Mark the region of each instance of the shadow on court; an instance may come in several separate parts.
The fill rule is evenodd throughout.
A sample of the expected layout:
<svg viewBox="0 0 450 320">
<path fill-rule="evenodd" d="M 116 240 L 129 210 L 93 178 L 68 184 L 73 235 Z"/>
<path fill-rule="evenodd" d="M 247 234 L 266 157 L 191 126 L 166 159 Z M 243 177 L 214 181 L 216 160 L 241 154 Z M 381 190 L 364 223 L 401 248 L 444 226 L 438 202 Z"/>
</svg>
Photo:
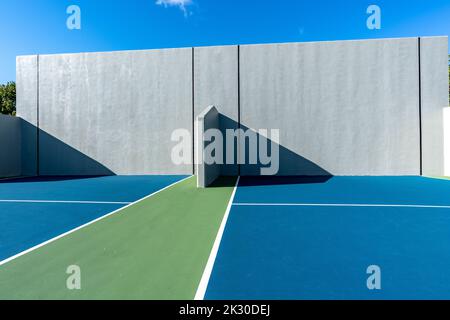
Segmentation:
<svg viewBox="0 0 450 320">
<path fill-rule="evenodd" d="M 208 186 L 208 188 L 219 188 L 234 187 L 236 184 L 237 177 L 231 176 L 222 176 L 217 179 L 217 181 L 216 179 L 212 185 Z"/>
<path fill-rule="evenodd" d="M 313 184 L 318 184 L 325 183 L 333 177 L 331 176 L 270 176 L 250 177 L 246 177 L 240 180 L 239 187 L 263 186 L 278 185 L 290 185 Z"/>
</svg>

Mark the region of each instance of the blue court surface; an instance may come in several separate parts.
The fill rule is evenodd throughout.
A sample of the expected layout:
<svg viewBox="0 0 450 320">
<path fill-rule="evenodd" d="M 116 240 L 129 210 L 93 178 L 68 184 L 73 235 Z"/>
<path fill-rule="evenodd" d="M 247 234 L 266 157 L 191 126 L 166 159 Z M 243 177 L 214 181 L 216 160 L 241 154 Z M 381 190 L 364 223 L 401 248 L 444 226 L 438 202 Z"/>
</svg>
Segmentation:
<svg viewBox="0 0 450 320">
<path fill-rule="evenodd" d="M 162 189 L 184 178 L 184 176 L 110 176 L 106 177 L 60 177 L 56 178 L 48 177 L 14 179 L 0 181 L 0 261 L 4 260 L 42 243 L 76 228 L 136 201 Z"/>
<path fill-rule="evenodd" d="M 242 177 L 237 189 L 206 292 L 205 299 L 421 299 L 450 299 L 450 181 L 419 177 L 390 177 L 258 178 Z M 369 290 L 367 286 L 367 268 L 373 265 L 379 266 L 381 271 L 381 290 Z"/>
</svg>

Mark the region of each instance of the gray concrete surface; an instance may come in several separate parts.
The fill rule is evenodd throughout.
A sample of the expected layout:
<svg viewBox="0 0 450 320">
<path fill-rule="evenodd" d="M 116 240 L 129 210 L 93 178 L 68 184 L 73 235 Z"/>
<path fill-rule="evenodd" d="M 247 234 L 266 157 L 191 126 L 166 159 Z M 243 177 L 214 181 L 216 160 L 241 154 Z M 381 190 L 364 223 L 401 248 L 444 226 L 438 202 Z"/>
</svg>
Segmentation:
<svg viewBox="0 0 450 320">
<path fill-rule="evenodd" d="M 447 107 L 443 109 L 444 117 L 444 129 L 443 127 L 444 135 L 444 176 L 449 177 L 450 177 L 450 107 Z"/>
<path fill-rule="evenodd" d="M 175 144 L 171 139 L 172 132 L 176 129 L 187 129 L 192 135 L 192 62 L 191 49 L 171 49 L 167 50 L 137 51 L 56 55 L 45 55 L 40 57 L 40 171 L 42 175 L 131 174 L 192 174 L 193 170 L 192 160 L 189 164 L 176 165 L 172 162 L 171 151 Z"/>
<path fill-rule="evenodd" d="M 197 187 L 204 188 L 210 186 L 222 173 L 222 165 L 219 163 L 212 163 L 205 160 L 209 157 L 205 153 L 205 147 L 212 141 L 205 141 L 204 137 L 207 130 L 219 130 L 220 120 L 220 115 L 218 111 L 214 106 L 210 106 L 203 111 L 196 119 L 196 141 L 195 145 L 197 146 L 196 151 L 197 155 L 196 160 Z"/>
<path fill-rule="evenodd" d="M 2 150 L 0 153 L 0 178 L 21 176 L 21 119 L 17 118 L 18 117 L 7 116 L 0 114 L 0 145 Z"/>
<path fill-rule="evenodd" d="M 224 46 L 220 47 L 207 47 L 195 48 L 194 61 L 195 86 L 194 113 L 196 118 L 207 106 L 214 105 L 220 110 L 220 127 L 224 135 L 226 129 L 238 129 L 239 124 L 238 103 L 238 46 Z M 221 170 L 223 175 L 237 176 L 238 172 L 237 160 L 235 163 L 230 165 L 223 165 Z M 235 158 L 237 159 L 237 153 Z"/>
<path fill-rule="evenodd" d="M 241 46 L 241 121 L 243 126 L 254 129 L 269 128 L 280 128 L 280 175 L 418 175 L 420 171 L 418 76 L 418 61 L 417 38 L 402 39 L 262 45 Z M 257 174 L 253 167 L 244 166 L 241 170 L 243 175 Z"/>
<path fill-rule="evenodd" d="M 240 46 L 240 61 L 237 46 L 56 55 L 45 55 L 38 58 L 34 56 L 18 57 L 17 62 L 17 114 L 24 119 L 22 133 L 24 138 L 22 157 L 24 172 L 30 174 L 36 171 L 36 163 L 40 163 L 40 174 L 50 175 L 93 174 L 190 174 L 195 170 L 192 163 L 177 165 L 172 162 L 171 151 L 175 144 L 171 139 L 172 131 L 183 128 L 193 136 L 194 119 L 209 105 L 216 105 L 219 112 L 219 127 L 223 132 L 226 128 L 261 129 L 280 129 L 280 175 L 419 175 L 422 169 L 425 175 L 442 175 L 444 171 L 442 109 L 447 103 L 447 37 L 421 38 L 421 83 L 419 79 L 419 55 L 418 38 L 255 45 Z M 242 165 L 241 175 L 260 174 L 261 165 Z M 238 165 L 223 166 L 222 174 L 237 175 Z M 419 107 L 419 83 L 422 88 L 422 108 Z M 191 137 L 190 147 L 193 151 L 197 137 Z M 40 156 L 36 159 L 38 133 Z"/>
<path fill-rule="evenodd" d="M 448 37 L 426 37 L 421 39 L 421 61 L 422 105 L 422 145 L 423 175 L 432 176 L 444 176 L 444 127 L 443 116 L 444 108 L 448 106 L 448 98 L 449 94 L 448 81 Z"/>
<path fill-rule="evenodd" d="M 37 175 L 38 171 L 37 164 L 37 124 L 38 120 L 37 117 L 38 113 L 37 109 L 38 91 L 38 57 L 35 55 L 31 56 L 25 56 L 17 57 L 16 64 L 16 99 L 17 117 L 24 119 L 21 123 L 21 133 L 22 139 L 21 146 L 22 174 L 26 176 L 32 176 Z"/>
</svg>

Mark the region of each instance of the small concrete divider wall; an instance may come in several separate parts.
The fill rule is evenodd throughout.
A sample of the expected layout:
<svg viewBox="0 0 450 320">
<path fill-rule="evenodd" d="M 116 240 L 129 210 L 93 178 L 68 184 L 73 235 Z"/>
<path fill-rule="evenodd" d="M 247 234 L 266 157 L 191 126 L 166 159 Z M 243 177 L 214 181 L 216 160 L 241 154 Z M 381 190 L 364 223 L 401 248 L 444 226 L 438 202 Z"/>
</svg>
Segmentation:
<svg viewBox="0 0 450 320">
<path fill-rule="evenodd" d="M 30 174 L 55 175 L 128 174 L 191 174 L 195 172 L 194 163 L 174 164 L 170 152 L 176 143 L 171 138 L 172 131 L 183 128 L 191 135 L 189 143 L 195 155 L 195 118 L 212 104 L 218 108 L 220 129 L 280 129 L 280 175 L 444 175 L 443 107 L 448 106 L 448 37 L 413 38 L 211 47 L 97 53 L 27 56 L 17 58 L 17 111 L 28 126 L 23 133 L 27 156 L 24 171 Z M 229 164 L 220 169 L 224 175 L 259 175 L 258 166 Z"/>
<path fill-rule="evenodd" d="M 0 114 L 0 146 L 1 150 L 0 155 L 0 178 L 16 177 L 21 175 L 21 122 L 19 118 Z"/>
<path fill-rule="evenodd" d="M 197 156 L 196 154 L 197 174 L 197 186 L 203 188 L 207 187 L 213 183 L 221 174 L 221 165 L 216 163 L 210 163 L 205 154 L 205 149 L 209 141 L 205 141 L 205 133 L 209 130 L 220 130 L 219 116 L 219 112 L 214 106 L 210 106 L 202 113 L 197 117 L 196 126 L 197 137 L 196 144 Z"/>
</svg>

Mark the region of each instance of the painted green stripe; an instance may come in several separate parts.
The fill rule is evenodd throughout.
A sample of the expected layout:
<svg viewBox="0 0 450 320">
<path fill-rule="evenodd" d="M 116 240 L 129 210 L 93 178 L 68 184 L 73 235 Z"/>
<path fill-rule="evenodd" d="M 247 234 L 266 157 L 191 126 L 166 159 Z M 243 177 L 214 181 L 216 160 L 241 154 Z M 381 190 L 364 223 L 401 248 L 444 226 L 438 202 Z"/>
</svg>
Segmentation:
<svg viewBox="0 0 450 320">
<path fill-rule="evenodd" d="M 235 178 L 221 178 L 213 188 L 197 189 L 194 177 L 118 213 L 25 255 L 0 267 L 0 299 L 193 299 L 234 186 Z M 69 265 L 78 265 L 81 269 L 81 290 L 70 291 L 66 287 L 67 274 L 66 270 Z"/>
</svg>

